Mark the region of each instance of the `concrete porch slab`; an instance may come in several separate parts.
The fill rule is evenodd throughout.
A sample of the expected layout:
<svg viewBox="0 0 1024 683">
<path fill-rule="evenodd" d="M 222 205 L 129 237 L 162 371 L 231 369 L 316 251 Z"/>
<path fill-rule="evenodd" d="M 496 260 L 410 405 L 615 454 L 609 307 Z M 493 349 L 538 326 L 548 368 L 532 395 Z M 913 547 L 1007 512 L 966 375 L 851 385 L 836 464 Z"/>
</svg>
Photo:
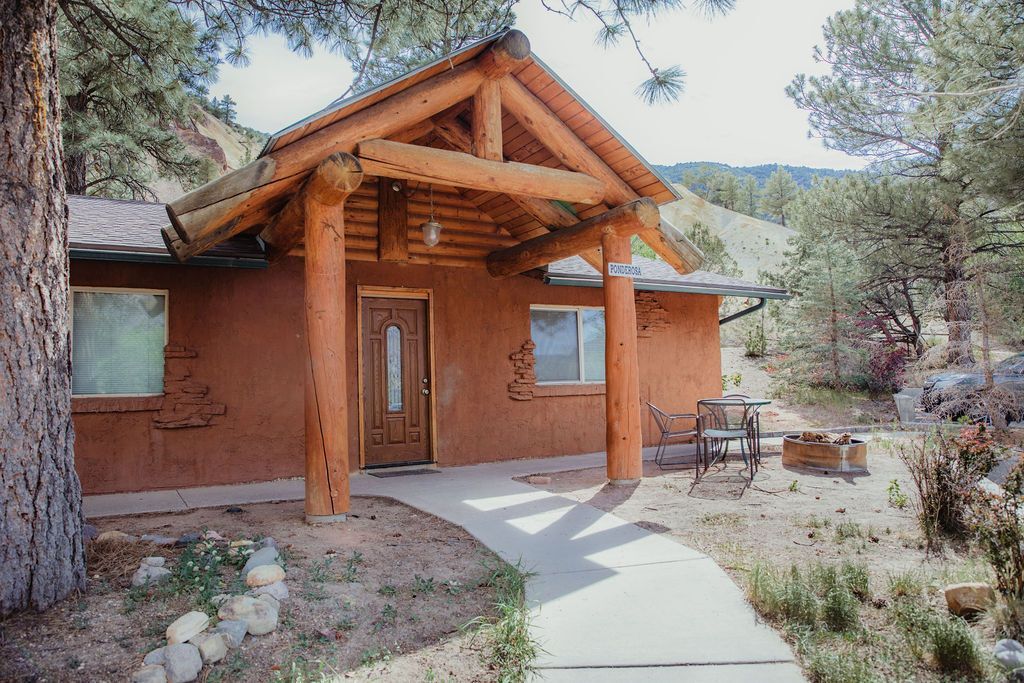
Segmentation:
<svg viewBox="0 0 1024 683">
<path fill-rule="evenodd" d="M 549 683 L 622 683 L 628 681 L 643 681 L 647 683 L 794 683 L 804 680 L 799 667 L 792 663 L 760 663 L 752 664 L 702 666 L 679 666 L 549 669 L 541 669 L 536 672 L 534 680 Z"/>
</svg>

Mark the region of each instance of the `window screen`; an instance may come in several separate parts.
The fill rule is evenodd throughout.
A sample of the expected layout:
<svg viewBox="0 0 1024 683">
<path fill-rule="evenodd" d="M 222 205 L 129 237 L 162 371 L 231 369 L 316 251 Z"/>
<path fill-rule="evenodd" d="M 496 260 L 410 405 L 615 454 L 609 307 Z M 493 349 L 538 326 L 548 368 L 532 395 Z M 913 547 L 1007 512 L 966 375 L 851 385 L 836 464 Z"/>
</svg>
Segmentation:
<svg viewBox="0 0 1024 683">
<path fill-rule="evenodd" d="M 157 395 L 163 393 L 164 351 L 166 340 L 166 295 L 161 293 L 86 291 L 73 291 L 72 322 L 72 357 L 73 373 L 72 394 L 77 395 Z"/>
<path fill-rule="evenodd" d="M 605 336 L 604 313 L 602 309 L 578 308 L 537 308 L 531 308 L 531 337 L 536 346 L 534 353 L 537 381 L 542 383 L 603 382 L 605 378 L 604 357 Z"/>
</svg>

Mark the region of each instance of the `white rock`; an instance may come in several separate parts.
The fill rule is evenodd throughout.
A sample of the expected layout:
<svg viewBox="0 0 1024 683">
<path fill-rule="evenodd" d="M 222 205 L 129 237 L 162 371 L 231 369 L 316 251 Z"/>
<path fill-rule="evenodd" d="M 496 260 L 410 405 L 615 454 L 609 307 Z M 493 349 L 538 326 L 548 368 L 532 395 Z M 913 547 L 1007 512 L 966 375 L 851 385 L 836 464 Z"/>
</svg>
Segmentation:
<svg viewBox="0 0 1024 683">
<path fill-rule="evenodd" d="M 282 581 L 278 581 L 267 585 L 256 587 L 248 592 L 254 596 L 265 595 L 270 595 L 279 601 L 286 599 L 290 596 L 289 590 L 286 584 Z"/>
<path fill-rule="evenodd" d="M 142 564 L 133 575 L 131 583 L 132 587 L 139 587 L 162 582 L 168 579 L 171 575 L 170 570 L 162 567 L 158 567 Z"/>
<path fill-rule="evenodd" d="M 258 596 L 257 595 L 257 599 L 267 603 L 269 605 L 276 611 L 280 612 L 280 604 L 278 600 L 271 595 L 267 594 L 262 594 Z"/>
<path fill-rule="evenodd" d="M 250 546 L 254 544 L 253 540 L 243 539 L 232 541 L 229 543 L 229 547 L 234 548 Z"/>
<path fill-rule="evenodd" d="M 123 532 L 115 530 L 109 530 L 101 533 L 94 539 L 98 542 L 112 541 L 129 542 L 134 542 L 137 538 Z"/>
<path fill-rule="evenodd" d="M 147 654 L 144 659 L 143 663 L 146 665 L 161 665 L 165 662 L 164 655 L 164 647 L 159 647 Z"/>
<path fill-rule="evenodd" d="M 225 601 L 232 597 L 230 594 L 218 594 L 210 599 L 211 604 L 218 607 Z"/>
<path fill-rule="evenodd" d="M 210 617 L 202 612 L 196 611 L 192 611 L 183 615 L 173 622 L 166 630 L 166 636 L 169 644 L 173 644 L 184 643 L 205 630 L 209 625 Z"/>
<path fill-rule="evenodd" d="M 146 665 L 134 672 L 131 677 L 131 683 L 167 683 L 167 677 L 164 667 L 159 665 Z"/>
<path fill-rule="evenodd" d="M 197 679 L 202 669 L 203 663 L 199 650 L 196 646 L 189 643 L 179 643 L 170 645 L 165 648 L 165 660 L 164 669 L 169 683 L 188 683 Z"/>
<path fill-rule="evenodd" d="M 248 633 L 252 635 L 261 635 L 272 632 L 277 627 L 278 612 L 265 602 L 248 596 L 234 596 L 220 606 L 218 614 L 219 618 L 225 620 L 240 620 L 246 622 Z"/>
<path fill-rule="evenodd" d="M 214 530 L 208 530 L 203 534 L 203 538 L 207 540 L 222 541 L 228 540 L 226 538 Z"/>
<path fill-rule="evenodd" d="M 201 634 L 192 641 L 199 649 L 203 662 L 207 664 L 215 663 L 226 657 L 227 649 L 226 637 L 221 633 L 211 633 L 209 634 Z"/>
<path fill-rule="evenodd" d="M 285 577 L 285 571 L 279 565 L 273 564 L 267 564 L 253 567 L 246 575 L 246 584 L 250 587 L 258 587 L 282 581 Z"/>
<path fill-rule="evenodd" d="M 261 547 L 272 547 L 277 548 L 277 544 L 274 538 L 268 536 L 262 539 L 260 543 Z"/>
<path fill-rule="evenodd" d="M 247 623 L 242 620 L 221 620 L 213 630 L 214 633 L 219 633 L 224 637 L 225 643 L 229 648 L 239 647 L 243 641 L 247 631 Z"/>
<path fill-rule="evenodd" d="M 153 556 L 151 557 L 146 557 L 141 560 L 142 564 L 153 567 L 164 567 L 166 562 L 166 558 L 158 556 Z"/>
<path fill-rule="evenodd" d="M 1024 667 L 1024 647 L 1018 641 L 1010 639 L 1004 639 L 998 641 L 994 648 L 993 653 L 995 658 L 1003 667 L 1009 671 Z"/>
<path fill-rule="evenodd" d="M 248 559 L 243 569 L 243 574 L 247 574 L 254 568 L 259 566 L 272 564 L 276 562 L 278 558 L 278 552 L 276 548 L 272 547 L 265 547 L 254 552 Z"/>
</svg>

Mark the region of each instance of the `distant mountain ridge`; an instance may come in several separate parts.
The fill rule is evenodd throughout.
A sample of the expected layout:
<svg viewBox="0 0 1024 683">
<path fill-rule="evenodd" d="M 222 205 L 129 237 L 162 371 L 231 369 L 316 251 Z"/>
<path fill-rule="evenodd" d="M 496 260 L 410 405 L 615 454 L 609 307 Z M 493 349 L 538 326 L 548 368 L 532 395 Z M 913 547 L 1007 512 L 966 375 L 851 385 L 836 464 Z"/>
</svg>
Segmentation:
<svg viewBox="0 0 1024 683">
<path fill-rule="evenodd" d="M 818 168 L 780 164 L 764 164 L 753 166 L 733 166 L 719 162 L 697 161 L 695 162 L 680 162 L 669 166 L 654 164 L 655 168 L 673 183 L 682 183 L 684 174 L 689 171 L 696 172 L 703 168 L 726 171 L 740 177 L 747 175 L 755 177 L 759 186 L 763 187 L 769 176 L 780 166 L 790 174 L 801 188 L 806 189 L 810 187 L 813 176 L 839 178 L 858 171 L 846 169 Z"/>
</svg>

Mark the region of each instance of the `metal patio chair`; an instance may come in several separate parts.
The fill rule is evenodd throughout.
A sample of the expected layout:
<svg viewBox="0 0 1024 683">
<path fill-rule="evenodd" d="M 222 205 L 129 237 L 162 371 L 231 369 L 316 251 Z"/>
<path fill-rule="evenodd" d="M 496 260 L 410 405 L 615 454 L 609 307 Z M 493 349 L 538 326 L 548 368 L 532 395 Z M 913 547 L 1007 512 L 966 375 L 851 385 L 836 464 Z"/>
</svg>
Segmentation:
<svg viewBox="0 0 1024 683">
<path fill-rule="evenodd" d="M 727 455 L 730 442 L 739 441 L 742 458 L 749 471 L 750 480 L 753 481 L 759 462 L 754 434 L 756 414 L 759 406 L 750 405 L 744 395 L 732 395 L 719 399 L 707 399 L 698 401 L 698 424 L 704 457 L 704 473 L 714 462 L 723 461 Z"/>
<path fill-rule="evenodd" d="M 646 402 L 661 434 L 655 456 L 655 463 L 662 469 L 667 469 L 664 464 L 664 458 L 669 442 L 673 439 L 693 439 L 696 446 L 695 472 L 699 473 L 701 461 L 701 447 L 699 432 L 698 416 L 692 413 L 674 414 L 668 414 L 651 403 Z M 675 424 L 677 420 L 693 420 L 694 427 L 682 430 Z"/>
</svg>

